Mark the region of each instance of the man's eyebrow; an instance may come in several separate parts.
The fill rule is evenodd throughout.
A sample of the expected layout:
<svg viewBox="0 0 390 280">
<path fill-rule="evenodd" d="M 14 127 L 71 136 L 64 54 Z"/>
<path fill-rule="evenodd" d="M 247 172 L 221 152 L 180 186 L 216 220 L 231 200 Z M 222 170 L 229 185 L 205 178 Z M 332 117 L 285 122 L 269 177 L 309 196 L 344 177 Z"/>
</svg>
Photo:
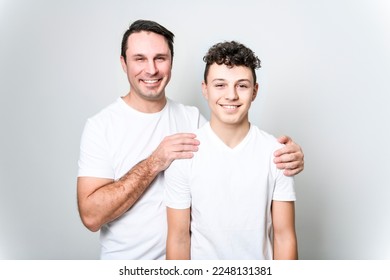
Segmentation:
<svg viewBox="0 0 390 280">
<path fill-rule="evenodd" d="M 153 56 L 155 57 L 169 57 L 169 54 L 162 53 L 158 53 Z M 139 53 L 131 55 L 131 57 L 146 57 L 146 55 L 141 53 Z"/>
<path fill-rule="evenodd" d="M 156 57 L 169 57 L 170 55 L 166 53 L 159 53 L 154 56 Z"/>
<path fill-rule="evenodd" d="M 216 78 L 211 81 L 212 82 L 222 82 L 227 81 L 225 79 L 221 78 Z"/>
<path fill-rule="evenodd" d="M 138 54 L 134 54 L 130 56 L 132 57 L 143 57 L 146 55 L 139 53 Z"/>
<path fill-rule="evenodd" d="M 251 80 L 249 79 L 240 79 L 236 82 L 251 82 Z"/>
</svg>

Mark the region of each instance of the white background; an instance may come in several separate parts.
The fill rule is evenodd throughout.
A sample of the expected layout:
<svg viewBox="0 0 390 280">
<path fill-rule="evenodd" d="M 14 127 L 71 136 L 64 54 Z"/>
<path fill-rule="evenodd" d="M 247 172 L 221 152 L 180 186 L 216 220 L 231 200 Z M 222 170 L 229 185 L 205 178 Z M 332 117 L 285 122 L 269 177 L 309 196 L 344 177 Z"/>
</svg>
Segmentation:
<svg viewBox="0 0 390 280">
<path fill-rule="evenodd" d="M 237 40 L 254 50 L 263 62 L 259 71 L 260 93 L 252 108 L 251 118 L 253 123 L 276 136 L 288 134 L 303 147 L 305 154 L 305 171 L 296 177 L 297 199 L 296 214 L 300 259 L 390 259 L 390 178 L 389 124 L 390 116 L 390 2 L 385 0 L 331 0 L 325 1 L 297 0 L 255 1 L 251 0 L 149 1 L 111 0 L 57 1 L 0 0 L 0 245 L 0 259 L 97 259 L 99 252 L 98 233 L 92 233 L 83 227 L 78 215 L 76 200 L 76 179 L 80 137 L 86 119 L 128 91 L 128 83 L 119 63 L 121 37 L 130 23 L 139 18 L 155 20 L 175 33 L 175 55 L 172 81 L 167 89 L 167 96 L 186 104 L 197 105 L 207 117 L 208 111 L 200 90 L 204 65 L 202 57 L 211 45 L 222 40 Z"/>
</svg>

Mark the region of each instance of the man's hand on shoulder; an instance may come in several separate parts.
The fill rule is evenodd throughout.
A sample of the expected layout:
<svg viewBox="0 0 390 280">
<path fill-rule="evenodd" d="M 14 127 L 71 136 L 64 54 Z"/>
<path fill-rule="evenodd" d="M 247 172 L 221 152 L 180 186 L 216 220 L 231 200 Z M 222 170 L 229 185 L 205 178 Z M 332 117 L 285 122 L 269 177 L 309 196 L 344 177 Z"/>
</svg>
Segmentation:
<svg viewBox="0 0 390 280">
<path fill-rule="evenodd" d="M 282 144 L 286 145 L 282 148 L 277 150 L 274 154 L 275 158 L 274 157 L 274 162 L 279 169 L 284 170 L 284 175 L 288 176 L 292 176 L 296 175 L 301 172 L 304 168 L 304 155 L 302 150 L 300 146 L 293 141 L 290 137 L 286 136 L 282 136 L 277 139 Z"/>
</svg>

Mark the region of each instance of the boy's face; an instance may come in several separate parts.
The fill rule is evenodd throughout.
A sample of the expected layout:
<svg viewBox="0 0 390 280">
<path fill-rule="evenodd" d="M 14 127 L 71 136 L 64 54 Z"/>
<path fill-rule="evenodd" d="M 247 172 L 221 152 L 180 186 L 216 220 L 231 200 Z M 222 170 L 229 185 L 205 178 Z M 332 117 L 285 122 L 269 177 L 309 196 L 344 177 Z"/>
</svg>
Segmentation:
<svg viewBox="0 0 390 280">
<path fill-rule="evenodd" d="M 230 68 L 223 64 L 221 66 L 215 63 L 210 66 L 207 78 L 207 85 L 204 81 L 202 84 L 202 91 L 204 96 L 208 102 L 209 107 L 211 111 L 210 122 L 214 125 L 231 125 L 238 126 L 245 123 L 248 123 L 248 112 L 252 102 L 256 97 L 258 89 L 258 83 L 254 84 L 254 80 L 252 72 L 250 68 L 243 66 L 235 66 Z"/>
</svg>

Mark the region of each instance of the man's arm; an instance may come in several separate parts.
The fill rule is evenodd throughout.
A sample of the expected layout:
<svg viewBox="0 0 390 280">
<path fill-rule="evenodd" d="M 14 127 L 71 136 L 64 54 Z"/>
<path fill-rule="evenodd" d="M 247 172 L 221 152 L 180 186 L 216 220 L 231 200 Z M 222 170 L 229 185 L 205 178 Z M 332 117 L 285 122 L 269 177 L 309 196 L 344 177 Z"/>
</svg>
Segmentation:
<svg viewBox="0 0 390 280">
<path fill-rule="evenodd" d="M 166 248 L 166 260 L 190 260 L 190 208 L 184 209 L 175 209 L 167 207 L 168 232 Z"/>
<path fill-rule="evenodd" d="M 273 241 L 273 251 L 274 259 L 276 260 L 280 259 L 285 260 L 293 260 L 298 259 L 297 244 L 297 240 L 295 230 L 295 218 L 294 201 L 275 201 L 275 199 L 272 203 L 272 209 L 273 231 L 274 236 Z"/>
<path fill-rule="evenodd" d="M 85 226 L 92 231 L 97 231 L 105 224 L 119 217 L 131 207 L 139 198 L 154 180 L 158 174 L 168 168 L 172 161 L 176 159 L 180 159 L 191 158 L 198 149 L 199 141 L 195 139 L 196 135 L 189 133 L 178 133 L 164 138 L 153 154 L 136 165 L 121 178 L 116 181 L 109 179 L 90 177 L 79 177 L 77 183 L 77 192 L 79 213 Z"/>
<path fill-rule="evenodd" d="M 279 169 L 284 170 L 284 175 L 288 176 L 292 176 L 296 175 L 301 172 L 304 168 L 304 155 L 302 150 L 300 146 L 294 142 L 290 137 L 286 136 L 282 136 L 277 139 L 282 144 L 286 145 L 282 148 L 277 150 L 274 154 L 275 158 L 274 157 L 274 162 Z"/>
</svg>

